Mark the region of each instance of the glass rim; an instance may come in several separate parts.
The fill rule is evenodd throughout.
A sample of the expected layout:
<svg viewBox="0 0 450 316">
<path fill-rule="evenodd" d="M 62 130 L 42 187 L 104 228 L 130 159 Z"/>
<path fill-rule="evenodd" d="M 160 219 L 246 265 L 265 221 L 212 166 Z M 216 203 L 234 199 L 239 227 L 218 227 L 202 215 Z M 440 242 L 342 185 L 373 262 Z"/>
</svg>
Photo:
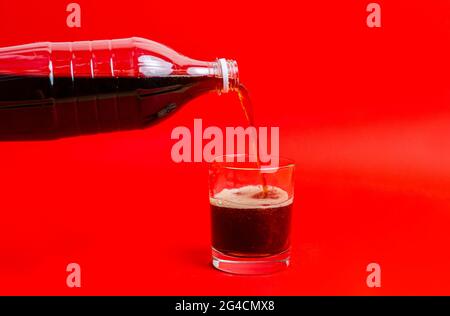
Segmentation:
<svg viewBox="0 0 450 316">
<path fill-rule="evenodd" d="M 234 164 L 245 164 L 249 161 L 241 162 L 234 160 L 238 157 L 254 157 L 256 160 L 257 156 L 256 155 L 242 154 L 227 154 L 225 155 L 221 155 L 214 157 L 210 163 L 210 167 L 218 166 L 219 168 L 231 170 L 256 171 L 276 171 L 282 169 L 291 169 L 296 166 L 295 161 L 292 159 L 281 156 L 277 156 L 279 162 L 278 166 L 263 166 L 265 165 L 255 167 L 245 166 L 246 167 L 238 166 Z M 234 157 L 233 161 L 226 161 L 226 157 Z M 221 157 L 222 161 L 216 161 Z M 257 163 L 257 160 L 251 162 Z"/>
</svg>

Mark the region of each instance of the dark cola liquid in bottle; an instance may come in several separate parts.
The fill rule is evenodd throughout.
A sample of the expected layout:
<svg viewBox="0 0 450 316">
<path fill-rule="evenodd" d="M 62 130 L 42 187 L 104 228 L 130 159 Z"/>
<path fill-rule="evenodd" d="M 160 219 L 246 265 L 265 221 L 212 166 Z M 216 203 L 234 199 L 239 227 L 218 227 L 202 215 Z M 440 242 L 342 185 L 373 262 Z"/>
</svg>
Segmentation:
<svg viewBox="0 0 450 316">
<path fill-rule="evenodd" d="M 224 93 L 238 89 L 239 84 L 237 63 L 234 61 L 221 58 L 211 62 L 195 60 L 184 56 L 161 44 L 141 38 L 111 40 L 53 43 L 47 42 L 0 48 L 0 140 L 47 139 L 110 131 L 142 128 L 166 116 L 188 101 L 206 92 L 213 91 Z"/>
</svg>

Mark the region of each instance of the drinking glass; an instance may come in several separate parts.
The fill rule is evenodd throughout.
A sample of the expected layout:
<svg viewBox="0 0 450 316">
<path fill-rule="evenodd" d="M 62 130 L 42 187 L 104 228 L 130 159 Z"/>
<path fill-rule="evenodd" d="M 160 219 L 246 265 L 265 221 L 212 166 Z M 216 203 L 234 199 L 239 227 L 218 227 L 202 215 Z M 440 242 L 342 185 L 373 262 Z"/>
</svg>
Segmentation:
<svg viewBox="0 0 450 316">
<path fill-rule="evenodd" d="M 294 174 L 295 166 L 292 160 L 279 158 L 279 163 L 276 167 L 262 166 L 257 159 L 252 159 L 247 155 L 228 155 L 218 157 L 210 164 L 209 173 L 209 190 L 212 230 L 212 262 L 214 267 L 225 272 L 240 274 L 263 274 L 270 273 L 284 269 L 289 265 L 290 257 L 290 240 L 294 193 Z"/>
</svg>

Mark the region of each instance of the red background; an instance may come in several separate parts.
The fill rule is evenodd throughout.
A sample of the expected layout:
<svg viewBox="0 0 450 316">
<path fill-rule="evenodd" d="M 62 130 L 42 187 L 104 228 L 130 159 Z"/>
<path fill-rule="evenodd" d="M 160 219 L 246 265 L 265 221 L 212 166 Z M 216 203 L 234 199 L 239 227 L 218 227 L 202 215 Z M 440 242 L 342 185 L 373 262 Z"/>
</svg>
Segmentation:
<svg viewBox="0 0 450 316">
<path fill-rule="evenodd" d="M 174 164 L 170 156 L 172 129 L 177 126 L 192 126 L 194 118 L 202 118 L 204 125 L 233 126 L 246 124 L 234 96 L 205 95 L 191 102 L 162 123 L 145 130 L 89 136 L 44 142 L 0 143 L 0 294 L 109 295 L 375 295 L 450 294 L 449 246 L 450 198 L 450 1 L 379 1 L 382 7 L 382 29 L 370 29 L 365 25 L 367 1 L 133 1 L 78 0 L 82 11 L 81 29 L 71 29 L 66 26 L 66 6 L 70 1 L 0 1 L 0 46 L 40 41 L 73 41 L 141 36 L 163 43 L 190 57 L 206 60 L 222 57 L 237 59 L 242 79 L 252 93 L 258 125 L 280 127 L 281 154 L 297 161 L 297 174 L 292 266 L 286 271 L 270 276 L 247 277 L 224 274 L 211 268 L 209 244 L 210 233 L 206 164 Z M 382 288 L 372 290 L 366 286 L 366 266 L 372 262 L 380 263 L 382 270 Z M 82 288 L 73 290 L 66 286 L 66 264 L 78 262 L 82 270 Z"/>
</svg>

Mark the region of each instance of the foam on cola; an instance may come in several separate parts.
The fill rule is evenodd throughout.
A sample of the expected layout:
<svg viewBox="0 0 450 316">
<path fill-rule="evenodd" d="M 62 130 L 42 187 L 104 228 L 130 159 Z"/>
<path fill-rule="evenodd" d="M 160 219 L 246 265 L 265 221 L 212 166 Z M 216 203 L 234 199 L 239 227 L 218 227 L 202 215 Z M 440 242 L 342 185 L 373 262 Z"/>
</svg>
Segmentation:
<svg viewBox="0 0 450 316">
<path fill-rule="evenodd" d="M 261 185 L 250 185 L 239 188 L 231 189 L 224 189 L 210 198 L 212 225 L 212 247 L 226 255 L 241 257 L 261 257 L 274 255 L 286 251 L 289 247 L 290 225 L 292 213 L 292 201 L 287 192 L 278 187 L 272 186 L 267 186 L 264 192 Z"/>
</svg>

